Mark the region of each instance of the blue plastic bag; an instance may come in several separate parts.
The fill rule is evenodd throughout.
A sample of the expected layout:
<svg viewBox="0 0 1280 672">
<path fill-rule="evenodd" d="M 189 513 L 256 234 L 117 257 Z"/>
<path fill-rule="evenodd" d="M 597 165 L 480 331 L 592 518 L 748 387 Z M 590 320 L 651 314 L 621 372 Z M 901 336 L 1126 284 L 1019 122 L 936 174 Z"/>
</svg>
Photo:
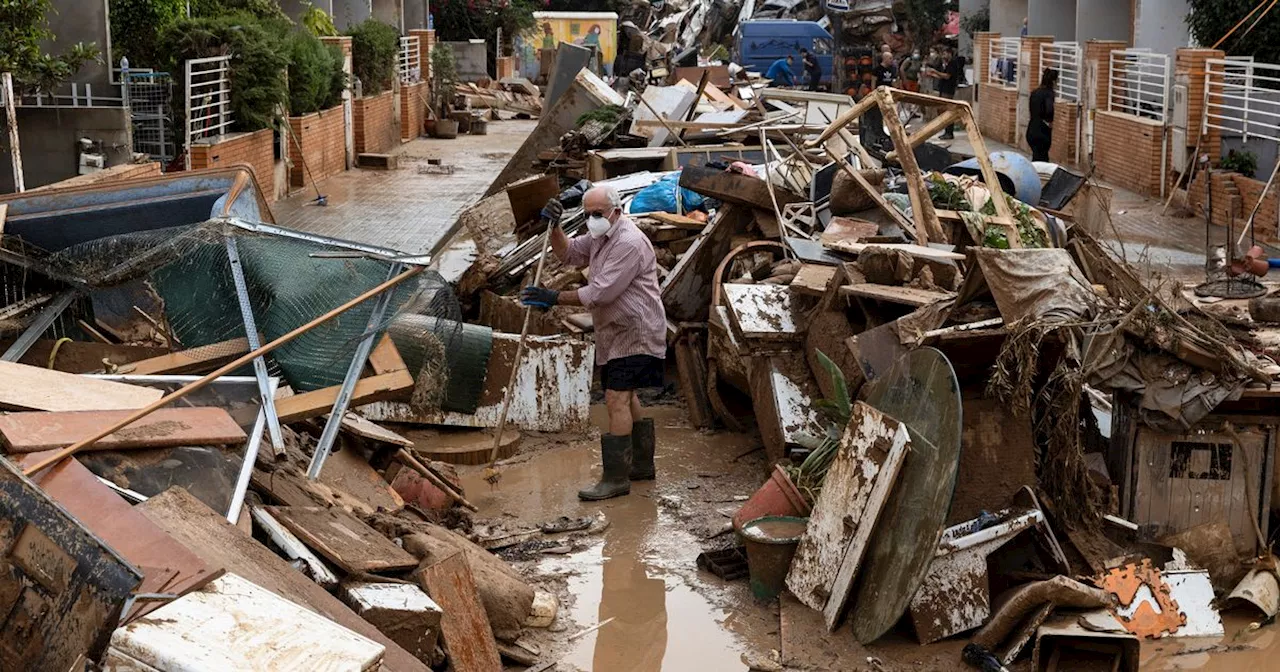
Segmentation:
<svg viewBox="0 0 1280 672">
<path fill-rule="evenodd" d="M 705 197 L 691 190 L 679 187 L 680 172 L 676 172 L 663 178 L 638 192 L 631 202 L 630 211 L 635 213 L 660 212 L 677 213 L 676 193 L 678 188 L 680 194 L 682 213 L 703 208 Z"/>
</svg>

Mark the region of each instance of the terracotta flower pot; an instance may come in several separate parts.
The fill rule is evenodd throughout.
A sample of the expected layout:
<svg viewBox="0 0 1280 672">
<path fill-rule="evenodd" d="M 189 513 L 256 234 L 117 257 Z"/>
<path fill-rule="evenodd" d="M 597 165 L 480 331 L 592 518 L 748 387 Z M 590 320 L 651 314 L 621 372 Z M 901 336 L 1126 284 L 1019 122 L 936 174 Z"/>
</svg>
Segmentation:
<svg viewBox="0 0 1280 672">
<path fill-rule="evenodd" d="M 775 466 L 769 479 L 749 498 L 732 518 L 733 527 L 740 534 L 745 523 L 766 516 L 784 516 L 807 517 L 811 511 L 810 506 L 780 466 Z"/>
</svg>

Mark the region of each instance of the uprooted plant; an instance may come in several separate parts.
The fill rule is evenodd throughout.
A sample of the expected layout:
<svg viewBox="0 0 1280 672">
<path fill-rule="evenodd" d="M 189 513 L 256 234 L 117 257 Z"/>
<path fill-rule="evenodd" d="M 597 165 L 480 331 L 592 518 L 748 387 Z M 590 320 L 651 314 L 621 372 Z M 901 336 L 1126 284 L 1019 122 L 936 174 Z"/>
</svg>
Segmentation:
<svg viewBox="0 0 1280 672">
<path fill-rule="evenodd" d="M 831 420 L 823 437 L 802 434 L 798 442 L 804 447 L 809 448 L 810 452 L 799 466 L 787 465 L 784 470 L 795 486 L 811 504 L 817 500 L 822 484 L 839 449 L 842 437 L 852 415 L 852 406 L 846 378 L 835 362 L 819 350 L 816 354 L 818 361 L 829 376 L 834 393 L 834 398 L 818 400 L 817 405 Z"/>
</svg>

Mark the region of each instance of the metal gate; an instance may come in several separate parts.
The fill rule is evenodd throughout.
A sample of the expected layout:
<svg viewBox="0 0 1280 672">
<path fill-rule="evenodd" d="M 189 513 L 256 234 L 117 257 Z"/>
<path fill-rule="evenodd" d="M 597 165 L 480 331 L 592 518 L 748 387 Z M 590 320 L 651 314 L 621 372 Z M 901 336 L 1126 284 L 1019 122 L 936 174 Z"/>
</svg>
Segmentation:
<svg viewBox="0 0 1280 672">
<path fill-rule="evenodd" d="M 197 141 L 217 138 L 226 134 L 232 124 L 232 116 L 230 104 L 230 55 L 189 60 L 185 62 L 185 76 L 186 108 L 185 121 L 186 169 L 191 170 L 191 146 Z"/>
<path fill-rule="evenodd" d="M 166 169 L 177 154 L 172 103 L 172 80 L 169 73 L 142 71 L 128 71 L 124 77 L 124 94 L 130 113 L 134 151 L 147 154 L 161 163 L 162 169 Z"/>
</svg>

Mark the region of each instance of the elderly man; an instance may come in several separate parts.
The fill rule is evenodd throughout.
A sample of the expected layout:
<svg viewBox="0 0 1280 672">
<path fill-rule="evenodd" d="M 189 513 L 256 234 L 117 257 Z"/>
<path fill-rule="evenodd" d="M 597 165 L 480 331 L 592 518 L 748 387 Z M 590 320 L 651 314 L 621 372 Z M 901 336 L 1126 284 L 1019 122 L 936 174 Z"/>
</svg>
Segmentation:
<svg viewBox="0 0 1280 672">
<path fill-rule="evenodd" d="M 587 233 L 570 240 L 559 225 L 563 207 L 554 198 L 543 211 L 548 220 L 550 243 L 555 254 L 564 264 L 588 268 L 589 284 L 581 289 L 559 292 L 544 288 L 526 287 L 520 295 L 526 306 L 549 307 L 555 305 L 584 306 L 591 311 L 596 339 L 596 362 L 599 368 L 609 419 L 608 432 L 601 437 L 603 474 L 598 484 L 578 492 L 580 500 L 599 500 L 629 494 L 631 481 L 655 479 L 653 419 L 642 419 L 637 389 L 663 386 L 666 318 L 660 295 L 655 254 L 650 240 L 622 213 L 619 194 L 611 187 L 603 186 L 588 190 L 582 204 L 587 215 Z"/>
</svg>

